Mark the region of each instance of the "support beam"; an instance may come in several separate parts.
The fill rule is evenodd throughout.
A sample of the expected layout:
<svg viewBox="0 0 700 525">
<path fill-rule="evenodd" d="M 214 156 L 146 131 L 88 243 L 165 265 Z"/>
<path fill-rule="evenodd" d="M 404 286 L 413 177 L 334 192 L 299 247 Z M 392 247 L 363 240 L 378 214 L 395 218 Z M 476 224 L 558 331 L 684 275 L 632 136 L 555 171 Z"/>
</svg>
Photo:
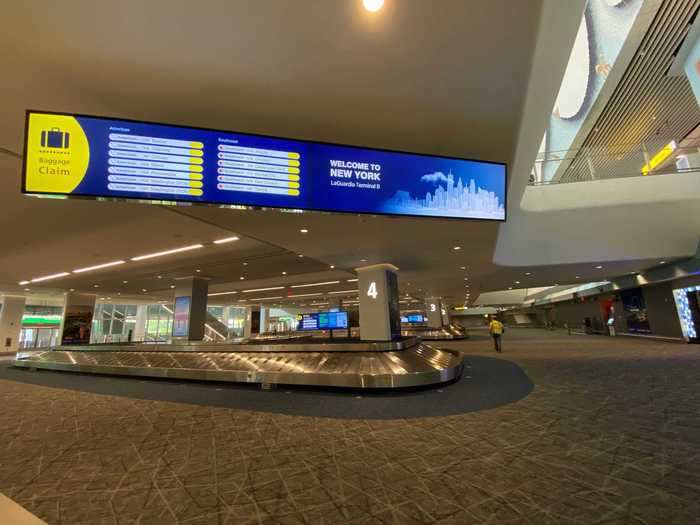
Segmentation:
<svg viewBox="0 0 700 525">
<path fill-rule="evenodd" d="M 355 269 L 358 275 L 359 299 L 360 335 L 362 340 L 381 341 L 388 341 L 400 337 L 401 331 L 397 274 L 398 269 L 393 265 L 385 263 Z"/>
<path fill-rule="evenodd" d="M 21 329 L 21 322 L 25 307 L 25 296 L 18 296 L 4 295 L 2 302 L 2 308 L 0 311 L 0 352 L 17 352 L 19 345 L 19 341 Z"/>
</svg>

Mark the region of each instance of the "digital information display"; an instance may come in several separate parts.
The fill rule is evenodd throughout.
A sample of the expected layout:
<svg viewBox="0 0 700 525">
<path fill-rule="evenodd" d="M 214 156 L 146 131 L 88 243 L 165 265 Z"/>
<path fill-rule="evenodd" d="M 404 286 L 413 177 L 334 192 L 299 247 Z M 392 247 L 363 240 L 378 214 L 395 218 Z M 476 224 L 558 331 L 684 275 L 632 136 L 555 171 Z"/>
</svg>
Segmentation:
<svg viewBox="0 0 700 525">
<path fill-rule="evenodd" d="M 348 312 L 344 311 L 338 311 L 334 312 L 322 312 L 298 315 L 298 321 L 297 330 L 315 330 L 338 329 L 344 329 L 348 328 Z"/>
<path fill-rule="evenodd" d="M 172 334 L 175 337 L 187 337 L 189 333 L 189 325 L 191 298 L 188 296 L 175 297 Z"/>
<path fill-rule="evenodd" d="M 506 164 L 406 153 L 247 134 L 105 118 L 29 111 L 26 117 L 23 193 L 179 201 L 227 205 L 242 205 L 342 212 L 496 220 L 505 221 Z"/>
</svg>

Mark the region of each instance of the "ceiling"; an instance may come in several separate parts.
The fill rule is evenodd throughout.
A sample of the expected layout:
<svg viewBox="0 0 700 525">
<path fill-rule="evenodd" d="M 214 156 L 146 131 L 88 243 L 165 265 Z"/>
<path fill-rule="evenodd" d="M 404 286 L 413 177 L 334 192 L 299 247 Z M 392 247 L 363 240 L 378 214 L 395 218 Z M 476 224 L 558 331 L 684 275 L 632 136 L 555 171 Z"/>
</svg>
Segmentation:
<svg viewBox="0 0 700 525">
<path fill-rule="evenodd" d="M 561 182 L 572 182 L 591 179 L 591 170 L 597 179 L 609 177 L 638 176 L 645 161 L 641 146 L 646 147 L 648 156 L 652 156 L 672 140 L 679 143 L 700 124 L 700 107 L 686 77 L 669 75 L 669 68 L 686 37 L 700 5 L 699 0 L 661 0 L 652 20 L 613 94 L 599 116 L 574 159 L 561 178 Z"/>
<path fill-rule="evenodd" d="M 7 50 L 0 123 L 0 204 L 2 208 L 3 249 L 0 253 L 0 291 L 77 290 L 116 295 L 167 297 L 175 278 L 196 273 L 210 279 L 210 293 L 304 282 L 341 281 L 335 288 L 343 290 L 359 265 L 388 261 L 400 267 L 401 293 L 445 295 L 462 302 L 467 277 L 478 294 L 479 277 L 491 271 L 498 223 L 224 209 L 208 207 L 159 207 L 136 203 L 29 198 L 19 193 L 22 147 L 24 112 L 27 108 L 104 115 L 507 162 L 512 160 L 538 28 L 541 2 L 491 1 L 475 6 L 462 0 L 444 0 L 440 3 L 387 1 L 379 16 L 366 13 L 359 0 L 211 1 L 206 10 L 193 3 L 168 1 L 101 3 L 79 0 L 64 4 L 33 1 L 8 4 L 3 11 L 4 28 L 0 43 Z M 116 260 L 127 260 L 121 266 L 20 286 L 20 281 Z M 206 248 L 136 263 L 130 257 L 202 242 Z M 214 246 L 213 240 L 238 234 L 240 241 Z"/>
<path fill-rule="evenodd" d="M 556 27 L 541 18 L 543 2 L 499 0 L 474 4 L 460 0 L 444 0 L 439 3 L 388 1 L 378 17 L 362 10 L 360 0 L 209 1 L 206 11 L 191 3 L 169 1 L 102 3 L 78 0 L 69 3 L 17 2 L 5 7 L 0 45 L 9 50 L 0 111 L 0 223 L 3 233 L 0 255 L 0 291 L 59 294 L 71 288 L 104 296 L 171 298 L 173 282 L 191 274 L 210 279 L 210 293 L 230 292 L 231 303 L 243 298 L 247 289 L 274 288 L 269 297 L 294 295 L 292 285 L 339 281 L 319 288 L 324 293 L 350 289 L 355 267 L 387 261 L 399 267 L 401 293 L 415 299 L 435 294 L 456 305 L 482 291 L 502 288 L 530 270 L 532 287 L 596 275 L 590 267 L 500 268 L 492 263 L 500 223 L 321 213 L 292 213 L 197 206 L 155 206 L 135 202 L 41 199 L 22 196 L 19 191 L 24 112 L 27 108 L 103 115 L 506 162 L 512 168 L 524 129 L 541 136 L 529 115 L 549 115 L 583 3 L 545 2 Z M 127 261 L 120 266 L 19 286 L 20 281 L 118 260 Z M 131 261 L 131 257 L 201 243 L 202 249 L 141 261 Z M 609 267 L 622 273 L 639 269 L 640 260 Z M 213 240 L 238 235 L 238 241 L 215 246 Z M 548 56 L 533 66 L 536 49 Z M 223 301 L 230 296 L 215 295 L 211 301 Z M 531 161 L 521 174 L 527 178 Z"/>
</svg>

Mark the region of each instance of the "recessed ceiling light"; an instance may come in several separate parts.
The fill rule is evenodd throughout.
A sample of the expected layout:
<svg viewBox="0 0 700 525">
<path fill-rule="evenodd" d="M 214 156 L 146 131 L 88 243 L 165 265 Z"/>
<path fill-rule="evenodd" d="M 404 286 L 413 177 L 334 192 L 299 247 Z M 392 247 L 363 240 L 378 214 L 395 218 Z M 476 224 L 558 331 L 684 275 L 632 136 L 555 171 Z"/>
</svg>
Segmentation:
<svg viewBox="0 0 700 525">
<path fill-rule="evenodd" d="M 298 254 L 299 259 L 300 258 L 302 258 L 305 256 L 302 254 Z"/>
<path fill-rule="evenodd" d="M 461 266 L 460 269 L 462 270 L 466 270 L 466 266 Z"/>
<path fill-rule="evenodd" d="M 26 280 L 24 281 L 20 281 L 18 284 L 22 286 L 26 285 L 30 283 L 30 281 Z"/>
<path fill-rule="evenodd" d="M 142 292 L 147 292 L 147 289 L 142 289 Z"/>
<path fill-rule="evenodd" d="M 580 279 L 580 276 L 575 276 L 575 279 Z"/>
<path fill-rule="evenodd" d="M 243 290 L 242 292 L 244 293 L 259 292 L 263 291 L 278 290 L 286 288 L 283 286 L 275 286 L 277 287 L 272 287 L 253 289 Z"/>
<path fill-rule="evenodd" d="M 24 288 L 24 291 L 30 291 L 30 288 Z"/>
<path fill-rule="evenodd" d="M 203 248 L 203 244 L 197 244 L 174 249 L 144 255 L 131 258 L 132 261 L 139 261 L 172 254 Z"/>
<path fill-rule="evenodd" d="M 464 281 L 468 281 L 468 278 L 466 277 L 465 276 Z"/>
<path fill-rule="evenodd" d="M 520 284 L 520 281 L 517 281 L 516 279 L 515 284 Z"/>
<path fill-rule="evenodd" d="M 175 288 L 175 285 L 170 285 L 170 288 L 173 289 Z"/>
<path fill-rule="evenodd" d="M 282 275 L 287 275 L 287 273 L 288 272 L 284 271 L 283 270 Z"/>
<path fill-rule="evenodd" d="M 455 246 L 454 245 L 453 250 L 461 250 L 461 246 Z"/>
<path fill-rule="evenodd" d="M 305 228 L 301 228 L 303 229 L 300 229 L 300 232 L 304 234 L 307 233 L 308 233 L 309 230 Z"/>
<path fill-rule="evenodd" d="M 383 6 L 384 2 L 384 0 L 363 0 L 363 4 L 366 10 L 372 12 L 376 12 L 380 10 Z"/>
<path fill-rule="evenodd" d="M 666 264 L 666 261 L 660 261 L 659 264 Z"/>
<path fill-rule="evenodd" d="M 119 261 L 115 261 L 83 268 L 73 270 L 73 273 L 81 273 L 89 271 L 101 269 L 118 265 L 124 264 L 126 262 L 122 260 L 117 260 Z"/>
<path fill-rule="evenodd" d="M 197 273 L 200 273 L 201 271 L 201 269 L 195 269 L 196 274 Z"/>
<path fill-rule="evenodd" d="M 74 292 L 76 290 L 72 288 L 68 290 L 71 292 Z"/>
<path fill-rule="evenodd" d="M 335 269 L 335 266 L 334 265 L 330 265 L 329 269 L 330 268 L 331 269 Z"/>
<path fill-rule="evenodd" d="M 352 278 L 354 279 L 347 279 L 347 282 L 356 282 L 359 280 L 356 278 Z"/>
<path fill-rule="evenodd" d="M 217 240 L 213 241 L 215 245 L 216 244 L 222 244 L 237 241 L 239 240 L 239 237 L 235 236 L 231 237 L 230 237 Z"/>
<path fill-rule="evenodd" d="M 364 258 L 359 261 L 361 262 L 367 262 L 367 259 L 364 259 Z"/>
<path fill-rule="evenodd" d="M 95 288 L 99 288 L 99 285 L 98 284 L 94 284 L 93 287 Z"/>
<path fill-rule="evenodd" d="M 246 278 L 242 276 L 238 278 L 241 280 L 244 280 Z"/>
<path fill-rule="evenodd" d="M 237 294 L 240 292 L 236 291 L 229 291 L 225 292 L 221 292 L 213 293 L 209 293 L 208 296 L 217 296 L 226 295 Z"/>
<path fill-rule="evenodd" d="M 62 273 L 53 274 L 40 277 L 32 279 L 29 281 L 33 283 L 45 281 L 70 275 L 68 272 L 60 272 Z"/>
<path fill-rule="evenodd" d="M 321 282 L 319 283 L 302 284 L 292 285 L 291 288 L 301 288 L 318 286 L 329 285 L 338 284 L 341 282 L 336 280 L 336 281 Z"/>
<path fill-rule="evenodd" d="M 123 284 L 127 284 L 128 282 L 128 280 L 124 280 L 123 283 Z"/>
<path fill-rule="evenodd" d="M 508 290 L 512 290 L 514 288 L 510 287 L 509 286 Z"/>
<path fill-rule="evenodd" d="M 162 279 L 162 275 L 158 275 L 157 278 L 158 279 Z"/>
<path fill-rule="evenodd" d="M 243 262 L 243 265 L 246 266 L 248 265 L 248 262 Z"/>
<path fill-rule="evenodd" d="M 525 274 L 526 276 L 530 276 L 531 274 L 531 272 L 526 272 Z"/>
<path fill-rule="evenodd" d="M 602 265 L 598 265 L 594 267 L 597 269 L 602 269 L 603 267 Z"/>
<path fill-rule="evenodd" d="M 300 297 L 307 297 L 323 295 L 323 294 L 319 292 L 317 293 L 297 294 L 292 294 L 288 295 L 289 298 Z"/>
</svg>

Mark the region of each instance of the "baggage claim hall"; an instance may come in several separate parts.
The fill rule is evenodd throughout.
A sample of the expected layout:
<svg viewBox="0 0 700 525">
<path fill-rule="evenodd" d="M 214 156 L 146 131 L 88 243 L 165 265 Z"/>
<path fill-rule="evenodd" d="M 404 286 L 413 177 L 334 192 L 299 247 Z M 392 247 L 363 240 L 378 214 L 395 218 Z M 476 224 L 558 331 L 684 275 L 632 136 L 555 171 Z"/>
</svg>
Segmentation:
<svg viewBox="0 0 700 525">
<path fill-rule="evenodd" d="M 230 524 L 691 524 L 700 522 L 700 25 L 696 18 L 700 0 L 440 0 L 286 0 L 178 2 L 27 1 L 4 5 L 2 118 L 0 122 L 0 521 L 3 525 Z"/>
</svg>

